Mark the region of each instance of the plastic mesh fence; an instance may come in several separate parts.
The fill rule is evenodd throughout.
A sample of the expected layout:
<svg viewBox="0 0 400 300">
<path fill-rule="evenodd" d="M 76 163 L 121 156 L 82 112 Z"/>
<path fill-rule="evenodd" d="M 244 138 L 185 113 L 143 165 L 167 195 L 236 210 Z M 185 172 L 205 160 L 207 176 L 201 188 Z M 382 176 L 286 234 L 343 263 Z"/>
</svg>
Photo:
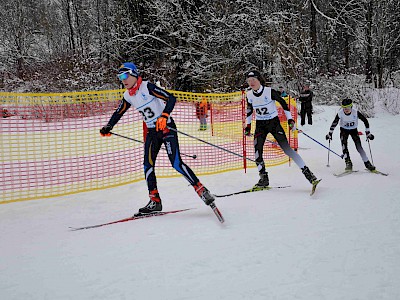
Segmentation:
<svg viewBox="0 0 400 300">
<path fill-rule="evenodd" d="M 0 93 L 0 108 L 2 112 L 0 132 L 1 149 L 0 164 L 0 179 L 1 203 L 52 197 L 93 190 L 102 189 L 144 180 L 143 167 L 143 144 L 113 135 L 109 137 L 101 137 L 98 130 L 107 123 L 122 97 L 123 90 L 53 94 Z M 171 91 L 178 100 L 172 115 L 177 125 L 178 130 L 240 155 L 254 160 L 253 139 L 243 137 L 243 123 L 245 111 L 244 99 L 241 92 L 226 94 L 205 94 Z M 242 158 L 184 135 L 179 135 L 180 149 L 183 159 L 194 171 L 198 176 L 254 167 L 254 163 L 246 161 Z M 144 141 L 144 128 L 140 114 L 131 108 L 114 128 L 113 132 L 141 141 Z M 265 146 L 264 157 L 268 167 L 288 162 L 288 158 L 274 142 L 273 136 L 269 136 Z M 182 176 L 171 167 L 165 151 L 161 150 L 156 163 L 156 173 L 158 177 Z M 293 148 L 297 148 L 297 136 L 287 130 L 287 121 L 281 122 Z M 293 98 L 289 104 L 293 115 L 297 119 L 297 111 Z M 280 119 L 285 120 L 283 110 L 279 108 Z M 188 156 L 197 155 L 196 160 Z"/>
</svg>

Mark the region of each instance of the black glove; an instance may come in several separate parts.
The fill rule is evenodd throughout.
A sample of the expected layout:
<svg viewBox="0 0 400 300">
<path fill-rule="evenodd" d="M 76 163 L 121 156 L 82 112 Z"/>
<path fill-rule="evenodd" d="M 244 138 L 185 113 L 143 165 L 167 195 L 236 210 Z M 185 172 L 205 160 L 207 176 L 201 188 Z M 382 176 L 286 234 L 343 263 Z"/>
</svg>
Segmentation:
<svg viewBox="0 0 400 300">
<path fill-rule="evenodd" d="M 108 124 L 107 125 L 101 128 L 100 131 L 101 136 L 111 136 L 111 133 L 110 132 L 113 128 L 114 127 Z"/>
<path fill-rule="evenodd" d="M 368 131 L 366 131 L 366 135 L 367 139 L 372 140 L 374 140 L 374 135 L 372 134 Z"/>
<path fill-rule="evenodd" d="M 251 128 L 251 124 L 247 124 L 246 128 L 244 128 L 244 135 L 249 136 L 250 136 Z"/>
<path fill-rule="evenodd" d="M 332 134 L 330 131 L 326 136 L 326 138 L 325 136 L 326 140 L 332 140 Z"/>
</svg>

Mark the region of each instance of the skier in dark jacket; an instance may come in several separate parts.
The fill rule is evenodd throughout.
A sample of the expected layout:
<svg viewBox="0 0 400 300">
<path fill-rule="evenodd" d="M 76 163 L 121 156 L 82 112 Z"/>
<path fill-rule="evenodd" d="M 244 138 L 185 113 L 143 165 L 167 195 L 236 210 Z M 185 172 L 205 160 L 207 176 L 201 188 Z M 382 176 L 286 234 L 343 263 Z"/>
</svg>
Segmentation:
<svg viewBox="0 0 400 300">
<path fill-rule="evenodd" d="M 170 115 L 174 108 L 177 99 L 170 93 L 150 82 L 143 80 L 138 71 L 136 66 L 131 62 L 125 62 L 120 67 L 118 71 L 118 77 L 126 88 L 122 100 L 107 124 L 101 128 L 100 133 L 103 136 L 111 136 L 110 132 L 127 110 L 132 106 L 140 112 L 147 127 L 148 131 L 146 135 L 144 146 L 144 172 L 149 192 L 149 196 L 150 200 L 147 205 L 139 209 L 139 214 L 148 214 L 162 211 L 162 205 L 160 196 L 158 191 L 155 170 L 157 157 L 162 145 L 164 144 L 170 161 L 173 168 L 183 175 L 206 205 L 211 205 L 214 201 L 214 197 L 210 192 L 199 180 L 192 170 L 182 161 L 180 153 L 177 132 L 168 128 L 177 129 L 173 119 Z"/>
<path fill-rule="evenodd" d="M 370 133 L 369 123 L 367 119 L 363 114 L 353 107 L 353 103 L 351 99 L 344 99 L 342 102 L 341 108 L 338 112 L 330 128 L 330 130 L 326 137 L 327 141 L 332 139 L 332 134 L 336 126 L 340 121 L 340 137 L 344 156 L 346 165 L 345 170 L 348 171 L 352 171 L 353 164 L 350 158 L 348 147 L 348 137 L 351 136 L 355 144 L 356 148 L 360 155 L 364 163 L 366 168 L 371 171 L 375 170 L 375 166 L 372 165 L 367 156 L 362 146 L 357 127 L 359 119 L 364 122 L 365 127 L 365 131 L 367 139 L 372 140 L 374 139 L 374 135 Z"/>
</svg>

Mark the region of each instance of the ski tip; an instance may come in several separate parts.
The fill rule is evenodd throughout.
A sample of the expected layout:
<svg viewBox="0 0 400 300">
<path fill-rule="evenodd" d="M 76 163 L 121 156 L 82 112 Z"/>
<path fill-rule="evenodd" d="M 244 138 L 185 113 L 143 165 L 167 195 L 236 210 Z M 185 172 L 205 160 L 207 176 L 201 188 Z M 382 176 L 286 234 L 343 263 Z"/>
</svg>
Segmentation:
<svg viewBox="0 0 400 300">
<path fill-rule="evenodd" d="M 323 180 L 321 179 L 319 179 L 317 180 L 312 183 L 312 189 L 310 195 L 311 196 L 315 193 L 317 185 Z"/>
<path fill-rule="evenodd" d="M 375 169 L 376 170 L 371 170 L 367 169 L 365 170 L 371 172 L 369 173 L 379 174 L 384 176 L 388 176 L 390 174 L 382 172 Z"/>
</svg>

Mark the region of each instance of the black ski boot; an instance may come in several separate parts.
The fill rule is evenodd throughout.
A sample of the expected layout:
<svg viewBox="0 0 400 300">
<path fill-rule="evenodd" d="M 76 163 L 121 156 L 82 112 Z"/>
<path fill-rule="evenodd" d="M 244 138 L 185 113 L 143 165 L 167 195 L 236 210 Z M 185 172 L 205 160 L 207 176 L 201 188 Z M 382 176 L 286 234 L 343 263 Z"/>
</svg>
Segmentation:
<svg viewBox="0 0 400 300">
<path fill-rule="evenodd" d="M 139 209 L 139 214 L 148 214 L 162 211 L 162 205 L 161 200 L 159 195 L 158 190 L 154 190 L 149 193 L 150 200 L 146 206 L 142 208 Z"/>
<path fill-rule="evenodd" d="M 351 158 L 346 158 L 345 161 L 346 164 L 345 171 L 352 171 L 353 169 L 353 165 L 351 160 L 349 159 Z"/>
<path fill-rule="evenodd" d="M 364 162 L 365 167 L 369 170 L 372 171 L 374 171 L 376 169 L 375 166 L 373 166 L 369 160 L 366 162 Z"/>
<path fill-rule="evenodd" d="M 268 187 L 269 185 L 269 181 L 268 174 L 267 172 L 265 173 L 261 173 L 259 174 L 260 178 L 260 179 L 256 185 L 254 186 L 259 187 Z"/>
<path fill-rule="evenodd" d="M 205 203 L 207 205 L 209 205 L 214 202 L 215 198 L 206 187 L 203 186 L 202 183 L 198 182 L 195 186 L 193 186 L 195 190 L 199 196 Z"/>
<path fill-rule="evenodd" d="M 315 176 L 310 170 L 307 166 L 305 166 L 301 169 L 302 171 L 302 172 L 308 181 L 312 184 L 317 181 L 317 178 Z"/>
</svg>

